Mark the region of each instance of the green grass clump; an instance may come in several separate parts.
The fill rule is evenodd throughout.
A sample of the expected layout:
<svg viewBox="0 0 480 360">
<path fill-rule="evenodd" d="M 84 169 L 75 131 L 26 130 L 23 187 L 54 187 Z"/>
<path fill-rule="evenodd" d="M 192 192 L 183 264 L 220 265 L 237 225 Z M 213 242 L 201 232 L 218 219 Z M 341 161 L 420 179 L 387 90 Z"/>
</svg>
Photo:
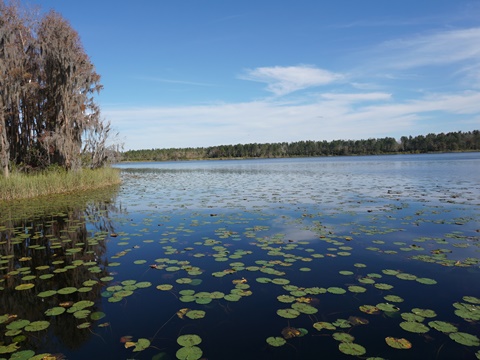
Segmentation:
<svg viewBox="0 0 480 360">
<path fill-rule="evenodd" d="M 0 201 L 5 201 L 37 197 L 54 194 L 61 194 L 96 189 L 120 183 L 120 171 L 117 169 L 106 167 L 94 170 L 88 169 L 84 169 L 77 171 L 72 171 L 68 172 L 63 170 L 50 171 L 34 174 L 13 173 L 7 178 L 0 176 Z"/>
</svg>

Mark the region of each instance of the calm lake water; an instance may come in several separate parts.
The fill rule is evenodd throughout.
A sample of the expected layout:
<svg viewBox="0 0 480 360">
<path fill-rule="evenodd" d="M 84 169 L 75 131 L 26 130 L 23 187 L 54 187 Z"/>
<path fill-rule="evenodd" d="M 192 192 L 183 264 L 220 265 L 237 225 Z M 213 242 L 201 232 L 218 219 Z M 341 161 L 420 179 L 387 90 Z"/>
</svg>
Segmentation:
<svg viewBox="0 0 480 360">
<path fill-rule="evenodd" d="M 123 184 L 118 188 L 87 194 L 0 205 L 0 359 L 40 359 L 49 352 L 59 359 L 288 359 L 444 359 L 480 359 L 480 153 L 443 154 L 145 163 L 121 164 Z"/>
</svg>

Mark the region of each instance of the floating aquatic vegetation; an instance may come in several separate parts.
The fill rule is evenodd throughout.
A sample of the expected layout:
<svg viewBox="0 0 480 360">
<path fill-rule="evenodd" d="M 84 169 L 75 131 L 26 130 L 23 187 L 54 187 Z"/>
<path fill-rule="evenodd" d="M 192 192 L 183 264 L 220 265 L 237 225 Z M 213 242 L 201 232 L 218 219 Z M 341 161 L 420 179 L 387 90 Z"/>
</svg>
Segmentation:
<svg viewBox="0 0 480 360">
<path fill-rule="evenodd" d="M 268 337 L 266 340 L 267 343 L 272 346 L 277 347 L 284 346 L 282 345 L 286 344 L 286 340 L 282 337 Z"/>
<path fill-rule="evenodd" d="M 396 349 L 410 349 L 412 348 L 412 344 L 407 340 L 403 338 L 386 337 L 385 340 L 388 345 Z"/>
</svg>

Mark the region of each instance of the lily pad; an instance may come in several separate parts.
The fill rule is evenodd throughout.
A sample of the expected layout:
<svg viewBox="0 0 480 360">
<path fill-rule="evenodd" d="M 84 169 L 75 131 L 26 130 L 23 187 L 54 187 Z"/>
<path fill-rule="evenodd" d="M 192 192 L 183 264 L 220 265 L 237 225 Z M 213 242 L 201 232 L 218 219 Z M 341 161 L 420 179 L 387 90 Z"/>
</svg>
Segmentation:
<svg viewBox="0 0 480 360">
<path fill-rule="evenodd" d="M 475 297 L 471 296 L 464 296 L 462 299 L 467 302 L 474 304 L 480 304 L 480 298 Z"/>
<path fill-rule="evenodd" d="M 77 288 L 75 287 L 64 287 L 66 288 L 62 288 L 57 291 L 58 294 L 66 295 L 71 294 L 77 291 Z"/>
<path fill-rule="evenodd" d="M 319 331 L 323 329 L 330 330 L 336 330 L 336 326 L 328 322 L 317 322 L 313 324 L 313 326 L 314 328 Z"/>
<path fill-rule="evenodd" d="M 301 313 L 297 310 L 291 308 L 289 309 L 281 309 L 277 310 L 277 314 L 282 317 L 286 318 L 291 319 L 298 317 L 300 314 Z"/>
<path fill-rule="evenodd" d="M 200 319 L 205 317 L 206 312 L 202 310 L 193 310 L 189 311 L 184 315 L 191 319 Z"/>
<path fill-rule="evenodd" d="M 161 284 L 156 287 L 158 290 L 167 291 L 171 290 L 173 287 L 173 285 L 169 284 Z"/>
<path fill-rule="evenodd" d="M 314 314 L 318 312 L 318 309 L 310 305 L 305 303 L 300 303 L 298 302 L 291 305 L 292 308 L 302 313 L 307 314 Z"/>
<path fill-rule="evenodd" d="M 350 285 L 352 286 L 348 286 L 348 290 L 353 293 L 362 293 L 367 291 L 367 289 L 363 287 L 354 285 Z"/>
<path fill-rule="evenodd" d="M 416 278 L 415 280 L 420 283 L 428 285 L 433 285 L 437 284 L 437 281 L 433 279 L 427 278 Z"/>
<path fill-rule="evenodd" d="M 182 335 L 177 338 L 177 342 L 179 345 L 189 347 L 197 345 L 201 343 L 202 341 L 201 337 L 195 334 L 184 334 L 186 335 Z"/>
<path fill-rule="evenodd" d="M 0 348 L 0 354 L 3 354 L 12 353 L 19 349 L 18 343 L 16 342 L 14 342 L 8 345 L 1 345 Z"/>
<path fill-rule="evenodd" d="M 385 340 L 388 345 L 393 348 L 398 349 L 410 349 L 412 346 L 412 344 L 407 340 L 403 338 L 386 337 Z"/>
<path fill-rule="evenodd" d="M 26 284 L 21 284 L 16 286 L 15 289 L 16 290 L 27 290 L 33 288 L 35 285 L 32 283 L 24 283 Z"/>
<path fill-rule="evenodd" d="M 451 333 L 456 332 L 458 331 L 457 327 L 450 323 L 442 321 L 430 321 L 428 324 L 430 327 L 442 332 L 447 333 Z"/>
<path fill-rule="evenodd" d="M 50 309 L 49 309 L 45 311 L 45 315 L 50 316 L 55 316 L 63 314 L 66 310 L 64 307 L 55 307 Z"/>
<path fill-rule="evenodd" d="M 20 319 L 12 322 L 6 326 L 7 329 L 12 330 L 22 329 L 23 328 L 29 324 L 30 324 L 30 321 L 25 319 Z"/>
<path fill-rule="evenodd" d="M 432 318 L 437 316 L 437 315 L 434 310 L 428 309 L 413 308 L 411 311 L 413 313 L 417 315 L 419 315 L 426 318 Z"/>
<path fill-rule="evenodd" d="M 410 321 L 400 322 L 400 327 L 407 331 L 415 333 L 425 333 L 429 331 L 430 329 L 425 325 L 421 323 L 417 322 Z"/>
<path fill-rule="evenodd" d="M 280 337 L 268 337 L 266 340 L 267 343 L 272 346 L 277 347 L 283 346 L 286 342 L 286 341 L 284 338 Z"/>
<path fill-rule="evenodd" d="M 32 322 L 25 327 L 25 331 L 33 332 L 34 331 L 41 331 L 47 329 L 50 325 L 51 324 L 47 321 L 35 321 L 33 322 Z"/>
<path fill-rule="evenodd" d="M 203 353 L 201 349 L 199 347 L 195 346 L 189 346 L 187 347 L 183 347 L 179 349 L 176 353 L 176 355 L 177 359 L 182 360 L 197 360 L 201 358 Z"/>
<path fill-rule="evenodd" d="M 384 299 L 390 302 L 398 302 L 396 303 L 402 302 L 405 300 L 399 296 L 393 295 L 388 295 L 384 297 Z"/>
<path fill-rule="evenodd" d="M 342 288 L 338 287 L 329 287 L 328 289 L 327 287 L 327 292 L 334 294 L 345 294 L 346 292 L 346 290 Z"/>
<path fill-rule="evenodd" d="M 466 346 L 480 346 L 480 340 L 477 336 L 470 334 L 462 332 L 455 332 L 449 334 L 449 337 L 456 342 Z"/>
<path fill-rule="evenodd" d="M 95 321 L 99 320 L 105 317 L 107 315 L 103 312 L 95 312 L 90 314 L 90 318 Z"/>
<path fill-rule="evenodd" d="M 342 342 L 348 342 L 352 343 L 353 342 L 355 338 L 351 335 L 347 333 L 342 332 L 339 332 L 335 333 L 331 336 L 336 340 Z"/>
<path fill-rule="evenodd" d="M 146 349 L 150 346 L 150 340 L 143 338 L 139 338 L 141 339 L 138 339 L 133 350 L 133 352 L 137 352 L 142 351 Z"/>
<path fill-rule="evenodd" d="M 348 355 L 359 356 L 363 355 L 366 353 L 366 349 L 362 346 L 354 343 L 347 342 L 343 342 L 339 344 L 339 350 L 343 353 Z"/>
</svg>

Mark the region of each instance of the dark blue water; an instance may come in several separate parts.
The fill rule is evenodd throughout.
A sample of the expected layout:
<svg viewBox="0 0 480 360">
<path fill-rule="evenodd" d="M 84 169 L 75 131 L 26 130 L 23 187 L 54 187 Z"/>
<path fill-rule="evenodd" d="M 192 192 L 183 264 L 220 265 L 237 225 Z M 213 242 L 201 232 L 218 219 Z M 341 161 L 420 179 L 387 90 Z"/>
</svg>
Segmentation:
<svg viewBox="0 0 480 360">
<path fill-rule="evenodd" d="M 21 217 L 5 227 L 25 229 L 26 224 L 43 224 L 43 233 L 27 229 L 29 243 L 53 244 L 53 250 L 30 250 L 33 259 L 23 260 L 29 249 L 17 233 L 18 244 L 8 248 L 5 233 L 4 274 L 1 314 L 16 314 L 22 319 L 51 321 L 50 329 L 37 333 L 22 332 L 27 338 L 18 342 L 19 350 L 33 349 L 36 354 L 46 353 L 61 354 L 69 359 L 175 359 L 180 346 L 176 337 L 185 334 L 197 334 L 203 339 L 199 346 L 205 359 L 340 359 L 352 357 L 341 352 L 334 333 L 349 333 L 366 352 L 361 358 L 407 359 L 475 359 L 480 344 L 462 345 L 428 324 L 434 320 L 452 323 L 463 333 L 480 337 L 479 319 L 467 319 L 456 314 L 454 303 L 476 305 L 463 299 L 466 295 L 480 300 L 480 236 L 480 154 L 460 154 L 410 155 L 262 160 L 178 162 L 121 164 L 123 183 L 119 191 L 92 202 L 84 199 L 83 208 L 63 200 L 59 208 Z M 68 300 L 75 301 L 90 299 L 96 304 L 89 310 L 105 312 L 102 320 L 78 319 L 66 312 L 53 318 L 44 315 L 44 311 Z M 237 302 L 219 298 L 207 304 L 180 301 L 181 291 L 188 289 L 198 292 L 235 292 L 237 279 L 242 281 L 245 292 Z M 12 266 L 40 274 L 36 267 L 56 260 L 65 260 L 45 271 L 55 274 L 50 280 L 34 279 L 35 287 L 29 290 L 14 291 L 26 274 L 12 272 Z M 308 300 L 318 312 L 287 319 L 276 314 L 278 309 L 290 308 L 292 304 L 278 301 L 279 295 L 291 295 L 296 303 Z M 420 321 L 429 328 L 424 334 L 405 331 L 400 325 L 416 309 L 431 309 L 437 316 Z M 122 286 L 125 280 L 151 283 L 116 302 L 111 302 L 104 292 L 111 286 Z M 83 282 L 90 279 L 99 280 L 92 290 L 42 299 L 37 296 L 41 291 L 71 286 L 81 288 Z M 388 303 L 386 295 L 398 295 L 404 301 L 393 303 L 399 311 L 367 314 L 359 306 Z M 265 342 L 268 337 L 281 337 L 286 326 L 304 330 L 304 336 L 286 339 L 286 345 L 274 347 Z M 129 335 L 132 342 L 146 338 L 152 343 L 147 349 L 135 352 L 120 340 Z M 394 349 L 386 344 L 385 337 L 406 338 L 411 344 L 411 350 Z M 388 269 L 436 281 L 433 286 L 389 274 Z M 206 311 L 203 319 L 180 318 L 176 313 L 185 308 Z M 312 325 L 321 321 L 337 324 L 337 330 L 316 330 Z M 4 344 L 11 344 L 14 338 L 5 335 L 7 323 L 0 324 Z M 288 280 L 289 286 L 262 281 L 262 278 Z M 347 322 L 354 316 L 369 321 L 361 326 Z M 52 271 L 74 262 L 74 268 L 58 273 Z M 328 291 L 331 286 L 345 289 L 345 294 L 335 294 Z M 366 292 L 356 293 L 349 290 L 349 286 L 362 286 Z M 156 285 L 172 284 L 171 291 L 157 290 Z M 388 291 L 375 287 L 377 283 L 392 285 Z M 65 253 L 71 247 L 82 249 L 80 253 Z M 86 321 L 91 323 L 87 329 L 76 329 Z M 85 245 L 97 236 L 100 244 Z M 186 278 L 194 280 L 193 284 L 178 283 Z M 308 293 L 312 289 L 321 288 L 320 293 Z M 351 275 L 341 275 L 339 271 L 351 271 Z"/>
</svg>

